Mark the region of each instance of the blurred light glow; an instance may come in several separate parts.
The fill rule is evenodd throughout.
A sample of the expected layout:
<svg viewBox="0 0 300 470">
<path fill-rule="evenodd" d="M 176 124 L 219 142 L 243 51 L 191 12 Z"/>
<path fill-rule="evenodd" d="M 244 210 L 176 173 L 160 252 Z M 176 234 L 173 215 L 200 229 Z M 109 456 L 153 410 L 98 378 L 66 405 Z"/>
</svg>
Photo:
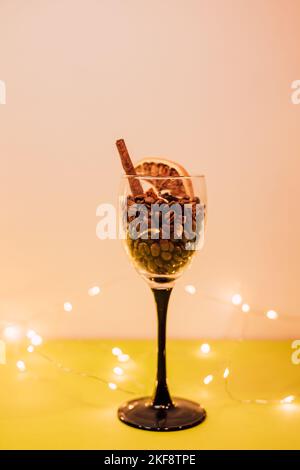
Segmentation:
<svg viewBox="0 0 300 470">
<path fill-rule="evenodd" d="M 4 337 L 8 340 L 15 341 L 21 338 L 21 331 L 19 327 L 17 326 L 12 325 L 5 327 L 3 333 Z"/>
<path fill-rule="evenodd" d="M 266 314 L 267 318 L 273 320 L 277 319 L 278 318 L 278 314 L 277 312 L 273 310 L 269 310 Z"/>
<path fill-rule="evenodd" d="M 32 353 L 34 350 L 34 346 L 30 345 L 27 347 L 27 351 L 30 353 Z"/>
<path fill-rule="evenodd" d="M 242 310 L 244 313 L 248 313 L 250 310 L 250 306 L 248 304 L 244 303 L 242 306 Z"/>
<path fill-rule="evenodd" d="M 130 358 L 131 357 L 127 354 L 121 354 L 118 356 L 118 360 L 121 362 L 127 362 Z"/>
<path fill-rule="evenodd" d="M 196 287 L 193 285 L 186 285 L 185 287 L 185 291 L 190 294 L 192 295 L 196 293 Z"/>
<path fill-rule="evenodd" d="M 224 371 L 223 376 L 225 380 L 229 375 L 230 371 L 229 372 L 229 368 L 226 368 Z"/>
<path fill-rule="evenodd" d="M 120 367 L 114 367 L 113 370 L 114 374 L 119 375 L 119 376 L 123 375 L 124 372 L 122 368 Z"/>
<path fill-rule="evenodd" d="M 203 381 L 205 385 L 206 384 L 207 385 L 213 381 L 213 375 L 209 374 L 209 375 L 205 377 Z"/>
<path fill-rule="evenodd" d="M 282 409 L 289 412 L 298 411 L 299 411 L 299 407 L 294 403 L 285 403 L 280 405 Z"/>
<path fill-rule="evenodd" d="M 69 312 L 71 312 L 73 308 L 72 304 L 69 302 L 64 302 L 64 311 Z"/>
<path fill-rule="evenodd" d="M 122 350 L 118 347 L 114 347 L 113 349 L 112 347 L 112 353 L 114 356 L 118 356 L 122 354 Z"/>
<path fill-rule="evenodd" d="M 31 339 L 32 337 L 36 335 L 36 332 L 34 330 L 30 329 L 31 330 L 28 330 L 26 334 L 27 338 Z"/>
<path fill-rule="evenodd" d="M 26 370 L 26 366 L 24 362 L 25 361 L 20 360 L 18 361 L 17 361 L 16 365 L 18 369 L 22 372 L 24 372 Z"/>
<path fill-rule="evenodd" d="M 235 294 L 233 295 L 231 300 L 233 305 L 240 305 L 242 302 L 242 298 L 240 294 Z"/>
<path fill-rule="evenodd" d="M 108 382 L 108 387 L 112 390 L 116 390 L 117 389 L 117 385 L 115 383 L 111 382 L 109 384 Z"/>
<path fill-rule="evenodd" d="M 34 335 L 31 339 L 31 344 L 34 346 L 38 346 L 42 344 L 43 340 L 41 336 L 36 334 L 37 335 Z"/>
<path fill-rule="evenodd" d="M 205 354 L 208 354 L 210 352 L 211 348 L 209 344 L 207 343 L 203 343 L 200 348 L 201 352 Z"/>
<path fill-rule="evenodd" d="M 286 397 L 281 400 L 281 403 L 286 404 L 290 404 L 295 400 L 295 396 L 291 395 L 290 395 Z"/>
<path fill-rule="evenodd" d="M 100 292 L 101 291 L 99 286 L 94 286 L 88 289 L 88 295 L 91 296 L 95 296 L 99 294 Z"/>
</svg>

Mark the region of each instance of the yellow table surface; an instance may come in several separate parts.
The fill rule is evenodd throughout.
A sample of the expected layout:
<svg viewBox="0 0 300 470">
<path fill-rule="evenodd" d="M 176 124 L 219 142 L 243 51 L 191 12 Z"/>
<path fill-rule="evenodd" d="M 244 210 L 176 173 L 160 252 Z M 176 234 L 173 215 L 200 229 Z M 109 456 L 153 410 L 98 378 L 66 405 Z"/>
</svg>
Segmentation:
<svg viewBox="0 0 300 470">
<path fill-rule="evenodd" d="M 38 350 L 65 367 L 75 369 L 79 372 L 88 371 L 135 394 L 128 394 L 120 390 L 111 391 L 105 383 L 61 370 L 54 364 L 35 353 L 26 353 L 26 347 L 11 347 L 8 352 L 8 365 L 0 365 L 0 449 L 300 449 L 300 403 L 299 398 L 291 405 L 282 405 L 277 401 L 288 395 L 300 395 L 300 367 L 291 363 L 291 341 L 208 341 L 212 348 L 208 356 L 199 353 L 199 347 L 203 341 L 173 340 L 168 341 L 168 368 L 169 384 L 173 395 L 200 401 L 207 409 L 207 420 L 197 427 L 182 431 L 167 433 L 141 431 L 127 426 L 118 421 L 116 414 L 117 406 L 128 399 L 152 393 L 156 363 L 156 347 L 154 341 L 144 340 L 125 341 L 121 340 L 57 340 L 44 343 Z M 230 367 L 229 391 L 236 398 L 243 400 L 278 400 L 269 404 L 254 403 L 246 404 L 233 400 L 226 392 L 223 373 L 226 366 Z M 112 346 L 117 346 L 130 355 L 130 361 L 121 365 L 111 353 Z M 116 378 L 111 369 L 119 364 L 125 371 L 124 377 Z M 16 359 L 24 360 L 27 367 L 26 372 L 19 372 L 16 367 Z M 203 385 L 203 378 L 209 374 L 214 375 L 213 381 L 208 385 Z"/>
</svg>

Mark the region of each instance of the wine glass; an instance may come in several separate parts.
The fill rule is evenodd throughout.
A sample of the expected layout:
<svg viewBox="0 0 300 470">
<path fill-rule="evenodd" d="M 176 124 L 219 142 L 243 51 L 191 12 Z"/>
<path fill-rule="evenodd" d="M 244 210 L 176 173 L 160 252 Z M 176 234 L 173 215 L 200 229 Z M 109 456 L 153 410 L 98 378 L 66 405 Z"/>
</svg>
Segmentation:
<svg viewBox="0 0 300 470">
<path fill-rule="evenodd" d="M 131 261 L 137 271 L 146 281 L 152 290 L 157 308 L 158 330 L 158 346 L 156 386 L 153 397 L 144 397 L 132 400 L 122 405 L 118 410 L 118 418 L 128 425 L 145 430 L 158 431 L 171 431 L 185 429 L 199 424 L 206 418 L 206 412 L 198 403 L 182 398 L 171 398 L 167 383 L 166 372 L 166 320 L 169 298 L 176 280 L 191 263 L 197 251 L 203 247 L 206 222 L 206 185 L 204 176 L 130 176 L 126 175 L 122 178 L 120 200 L 120 212 L 122 221 L 124 245 Z M 143 194 L 131 194 L 134 187 L 142 188 Z M 138 180 L 138 186 L 134 184 Z"/>
</svg>

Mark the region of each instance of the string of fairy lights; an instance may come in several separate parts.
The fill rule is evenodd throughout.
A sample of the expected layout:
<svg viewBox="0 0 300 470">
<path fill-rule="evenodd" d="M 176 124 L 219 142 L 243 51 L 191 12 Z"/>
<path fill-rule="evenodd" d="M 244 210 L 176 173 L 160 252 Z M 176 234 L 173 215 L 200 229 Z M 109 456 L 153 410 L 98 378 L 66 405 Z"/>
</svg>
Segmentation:
<svg viewBox="0 0 300 470">
<path fill-rule="evenodd" d="M 111 381 L 90 372 L 77 370 L 73 368 L 68 367 L 40 350 L 43 340 L 42 336 L 32 329 L 17 324 L 5 323 L 2 332 L 2 336 L 4 340 L 17 343 L 25 340 L 26 350 L 30 354 L 34 353 L 44 360 L 51 364 L 63 373 L 76 375 L 80 377 L 87 378 L 101 383 L 112 391 L 118 390 L 126 394 L 134 395 L 136 392 L 128 389 L 118 382 L 118 379 L 126 377 L 124 365 L 133 359 L 118 346 L 114 346 L 111 351 L 112 356 L 114 356 L 118 364 L 113 367 L 111 372 L 115 380 Z M 230 365 L 232 361 L 228 360 L 226 366 L 222 365 L 215 374 L 210 373 L 202 378 L 203 386 L 208 386 L 217 378 L 221 377 L 224 382 L 224 390 L 229 399 L 241 404 L 258 404 L 262 405 L 273 404 L 279 404 L 290 408 L 299 397 L 297 394 L 285 394 L 281 397 L 277 399 L 260 399 L 256 398 L 246 399 L 242 399 L 234 394 L 231 389 L 230 382 L 232 378 L 232 374 Z M 235 293 L 231 299 L 231 304 L 243 314 L 249 314 L 262 315 L 252 311 L 250 305 L 244 302 L 240 293 Z M 279 315 L 275 310 L 270 309 L 262 314 L 270 321 L 274 321 L 282 317 L 294 320 L 295 317 Z M 199 351 L 201 355 L 209 356 L 212 352 L 212 346 L 208 343 L 203 343 L 199 345 Z M 26 373 L 28 367 L 26 362 L 21 358 L 16 361 L 16 368 L 21 373 Z M 88 295 L 92 297 L 98 296 L 101 292 L 100 286 L 92 286 L 88 291 Z M 184 287 L 185 292 L 190 295 L 195 295 L 198 289 L 193 285 L 189 284 Z M 72 302 L 68 300 L 63 303 L 63 310 L 68 313 L 72 312 L 73 308 Z"/>
</svg>

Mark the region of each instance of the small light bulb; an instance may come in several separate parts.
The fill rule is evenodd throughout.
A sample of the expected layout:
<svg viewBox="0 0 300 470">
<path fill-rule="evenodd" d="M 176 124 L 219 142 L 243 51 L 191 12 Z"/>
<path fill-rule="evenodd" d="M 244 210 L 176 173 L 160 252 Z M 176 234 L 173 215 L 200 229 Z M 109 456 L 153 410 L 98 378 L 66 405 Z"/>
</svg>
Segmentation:
<svg viewBox="0 0 300 470">
<path fill-rule="evenodd" d="M 117 389 L 117 385 L 115 383 L 111 382 L 108 384 L 108 387 L 112 390 L 116 390 Z"/>
<path fill-rule="evenodd" d="M 34 350 L 34 346 L 30 345 L 27 347 L 27 351 L 30 353 L 32 353 Z"/>
<path fill-rule="evenodd" d="M 207 385 L 212 382 L 213 378 L 213 375 L 209 374 L 211 375 L 206 376 L 203 381 L 205 385 L 206 384 Z"/>
<path fill-rule="evenodd" d="M 21 335 L 21 331 L 19 327 L 17 326 L 12 326 L 9 326 L 4 329 L 3 334 L 7 340 L 14 341 L 20 339 Z"/>
<path fill-rule="evenodd" d="M 121 362 L 127 362 L 130 358 L 128 354 L 121 354 L 118 356 L 118 360 Z"/>
<path fill-rule="evenodd" d="M 231 301 L 232 299 L 232 304 L 235 305 L 240 305 L 242 301 L 242 298 L 240 294 L 235 294 L 234 296 L 233 294 Z"/>
<path fill-rule="evenodd" d="M 211 349 L 209 344 L 205 343 L 203 343 L 200 348 L 201 352 L 205 354 L 208 354 L 209 353 Z"/>
<path fill-rule="evenodd" d="M 118 356 L 122 354 L 122 350 L 118 347 L 114 347 L 113 349 L 112 347 L 112 353 L 114 356 Z"/>
<path fill-rule="evenodd" d="M 88 289 L 88 295 L 91 296 L 95 296 L 99 294 L 100 292 L 101 291 L 99 286 L 94 286 Z"/>
<path fill-rule="evenodd" d="M 18 361 L 17 361 L 16 365 L 18 369 L 22 372 L 24 372 L 26 370 L 26 366 L 24 362 L 25 361 L 20 360 Z"/>
<path fill-rule="evenodd" d="M 122 368 L 120 367 L 114 367 L 113 370 L 114 374 L 118 375 L 119 376 L 123 375 L 124 372 Z"/>
<path fill-rule="evenodd" d="M 266 314 L 267 318 L 273 320 L 277 319 L 278 318 L 278 314 L 277 312 L 273 310 L 269 310 Z"/>
<path fill-rule="evenodd" d="M 64 305 L 64 311 L 69 312 L 71 312 L 73 308 L 72 304 L 69 302 L 65 302 Z"/>
<path fill-rule="evenodd" d="M 30 329 L 31 330 L 28 330 L 26 334 L 27 338 L 31 339 L 32 337 L 36 335 L 36 332 L 34 330 Z"/>
<path fill-rule="evenodd" d="M 242 310 L 244 313 L 248 313 L 250 310 L 250 306 L 248 304 L 244 303 L 242 306 Z"/>
<path fill-rule="evenodd" d="M 193 285 L 186 285 L 185 287 L 185 291 L 190 294 L 192 295 L 196 293 L 196 287 Z"/>
<path fill-rule="evenodd" d="M 224 371 L 223 376 L 225 380 L 229 375 L 229 371 L 230 373 L 229 368 L 226 368 Z"/>
<path fill-rule="evenodd" d="M 31 344 L 34 346 L 38 346 L 42 344 L 43 340 L 41 336 L 39 335 L 34 335 L 31 339 Z"/>
<path fill-rule="evenodd" d="M 289 396 L 288 396 L 282 399 L 281 402 L 281 403 L 285 404 L 289 404 L 293 402 L 295 400 L 295 396 L 291 395 Z"/>
</svg>

